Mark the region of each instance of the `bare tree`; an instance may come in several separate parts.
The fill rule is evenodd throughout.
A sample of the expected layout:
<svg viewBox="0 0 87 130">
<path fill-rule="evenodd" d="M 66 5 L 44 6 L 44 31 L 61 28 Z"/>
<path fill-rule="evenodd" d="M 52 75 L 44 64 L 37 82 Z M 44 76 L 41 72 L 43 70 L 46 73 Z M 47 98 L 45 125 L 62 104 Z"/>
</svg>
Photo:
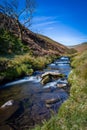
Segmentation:
<svg viewBox="0 0 87 130">
<path fill-rule="evenodd" d="M 0 5 L 0 12 L 10 17 L 15 19 L 17 22 L 20 29 L 20 39 L 21 37 L 22 31 L 21 24 L 28 27 L 32 24 L 31 23 L 32 17 L 35 10 L 35 0 L 1 0 Z"/>
</svg>

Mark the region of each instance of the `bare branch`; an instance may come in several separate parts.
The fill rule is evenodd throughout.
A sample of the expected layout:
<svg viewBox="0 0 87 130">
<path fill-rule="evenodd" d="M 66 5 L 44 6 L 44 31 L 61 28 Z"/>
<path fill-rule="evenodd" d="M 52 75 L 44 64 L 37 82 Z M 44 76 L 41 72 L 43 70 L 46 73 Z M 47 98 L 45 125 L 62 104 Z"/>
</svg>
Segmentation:
<svg viewBox="0 0 87 130">
<path fill-rule="evenodd" d="M 0 12 L 10 17 L 15 19 L 18 23 L 19 27 L 21 31 L 19 32 L 23 33 L 22 32 L 20 24 L 21 20 L 22 22 L 23 25 L 28 27 L 29 26 L 31 25 L 31 20 L 33 16 L 33 14 L 35 10 L 35 0 L 23 0 L 24 4 L 23 2 L 22 5 L 20 0 L 1 0 L 4 1 L 0 3 Z"/>
</svg>

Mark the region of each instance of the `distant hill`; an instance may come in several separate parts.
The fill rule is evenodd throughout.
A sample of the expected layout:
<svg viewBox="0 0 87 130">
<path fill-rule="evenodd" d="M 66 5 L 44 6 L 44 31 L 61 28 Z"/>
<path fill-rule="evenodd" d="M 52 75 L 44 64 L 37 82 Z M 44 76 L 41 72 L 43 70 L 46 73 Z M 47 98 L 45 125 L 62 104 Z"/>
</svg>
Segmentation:
<svg viewBox="0 0 87 130">
<path fill-rule="evenodd" d="M 68 52 L 69 49 L 65 46 L 57 42 L 56 42 L 49 38 L 45 36 L 34 33 L 28 29 L 21 25 L 20 24 L 22 31 L 22 39 L 21 39 L 23 44 L 29 47 L 30 50 L 32 51 L 33 55 L 39 56 L 40 54 L 40 56 L 43 55 L 41 56 L 46 55 L 53 55 L 51 54 L 57 55 L 61 55 Z M 14 35 L 17 37 L 21 36 L 20 35 L 20 32 L 19 27 L 16 20 L 4 15 L 1 12 L 0 15 L 0 29 L 4 28 L 9 31 Z M 10 22 L 10 27 L 9 25 Z"/>
<path fill-rule="evenodd" d="M 86 50 L 87 50 L 87 42 L 84 42 L 84 43 L 73 46 L 73 48 L 77 50 L 78 52 L 82 52 Z"/>
</svg>

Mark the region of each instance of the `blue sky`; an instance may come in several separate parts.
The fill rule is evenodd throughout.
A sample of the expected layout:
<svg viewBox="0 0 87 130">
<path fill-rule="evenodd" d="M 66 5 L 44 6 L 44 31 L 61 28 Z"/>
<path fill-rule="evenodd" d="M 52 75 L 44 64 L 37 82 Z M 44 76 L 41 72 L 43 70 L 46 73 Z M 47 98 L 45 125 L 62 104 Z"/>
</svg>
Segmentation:
<svg viewBox="0 0 87 130">
<path fill-rule="evenodd" d="M 87 41 L 87 0 L 36 0 L 37 5 L 35 14 L 34 15 L 32 23 L 33 23 L 31 29 L 35 32 L 45 35 L 65 45 L 72 45 L 79 44 L 83 42 Z"/>
</svg>

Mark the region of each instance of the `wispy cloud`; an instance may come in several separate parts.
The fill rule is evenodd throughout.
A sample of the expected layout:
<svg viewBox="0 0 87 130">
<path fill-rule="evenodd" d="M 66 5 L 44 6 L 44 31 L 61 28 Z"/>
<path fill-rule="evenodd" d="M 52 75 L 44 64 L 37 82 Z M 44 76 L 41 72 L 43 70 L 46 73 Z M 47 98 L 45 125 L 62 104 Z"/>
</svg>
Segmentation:
<svg viewBox="0 0 87 130">
<path fill-rule="evenodd" d="M 41 16 L 39 17 L 34 17 L 33 21 L 34 19 L 34 22 L 40 22 L 47 21 L 55 19 L 55 17 L 47 16 Z"/>
<path fill-rule="evenodd" d="M 51 25 L 57 22 L 55 21 L 48 21 L 46 22 L 38 23 L 33 26 L 36 27 L 45 27 L 49 25 Z"/>
<path fill-rule="evenodd" d="M 33 31 L 38 32 L 51 38 L 54 39 L 54 40 L 59 42 L 65 45 L 73 45 L 81 43 L 85 41 L 87 41 L 87 36 L 86 36 L 77 30 L 71 27 L 66 25 L 67 24 L 62 23 L 61 19 L 59 17 L 53 16 L 42 16 L 40 17 L 35 17 L 34 20 L 33 29 L 31 30 L 35 30 Z"/>
<path fill-rule="evenodd" d="M 39 17 L 35 17 L 33 20 L 33 26 L 36 27 L 42 27 L 46 26 L 51 25 L 57 22 L 56 17 L 48 16 L 41 16 Z"/>
<path fill-rule="evenodd" d="M 56 28 L 52 27 L 48 27 L 45 29 L 50 30 L 54 30 Z"/>
<path fill-rule="evenodd" d="M 46 31 L 47 33 L 48 29 L 50 31 L 54 30 L 54 25 L 57 24 L 58 20 L 57 22 L 57 17 L 55 16 L 41 16 L 39 17 L 37 16 L 33 18 L 33 25 L 32 23 L 33 27 L 32 25 L 31 30 L 32 30 L 37 33 L 45 34 Z"/>
</svg>

